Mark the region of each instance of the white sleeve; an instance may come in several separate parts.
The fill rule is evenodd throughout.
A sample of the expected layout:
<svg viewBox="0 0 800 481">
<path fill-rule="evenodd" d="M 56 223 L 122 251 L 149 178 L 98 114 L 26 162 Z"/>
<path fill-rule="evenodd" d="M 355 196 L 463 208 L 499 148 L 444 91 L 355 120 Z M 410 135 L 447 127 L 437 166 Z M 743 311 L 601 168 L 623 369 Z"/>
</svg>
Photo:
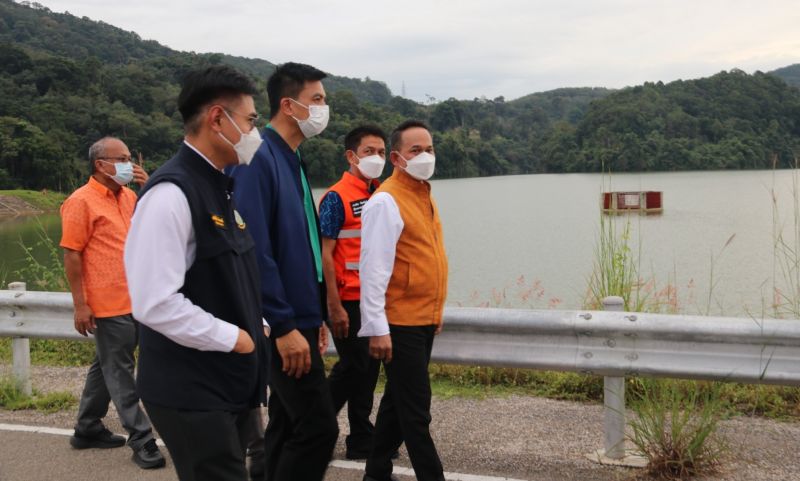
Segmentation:
<svg viewBox="0 0 800 481">
<path fill-rule="evenodd" d="M 361 250 L 359 268 L 361 291 L 360 307 L 361 315 L 361 327 L 358 333 L 358 337 L 369 337 L 389 334 L 389 326 L 385 311 L 385 296 L 394 266 L 397 242 L 402 232 L 404 224 L 397 205 L 391 195 L 380 191 L 369 199 L 362 212 Z"/>
<path fill-rule="evenodd" d="M 183 287 L 185 275 L 195 258 L 195 241 L 189 204 L 182 190 L 173 183 L 163 182 L 153 187 L 139 200 L 132 220 L 125 247 L 124 262 L 134 318 L 178 344 L 203 351 L 232 351 L 239 334 L 239 327 L 215 317 L 194 304 L 177 290 Z"/>
</svg>

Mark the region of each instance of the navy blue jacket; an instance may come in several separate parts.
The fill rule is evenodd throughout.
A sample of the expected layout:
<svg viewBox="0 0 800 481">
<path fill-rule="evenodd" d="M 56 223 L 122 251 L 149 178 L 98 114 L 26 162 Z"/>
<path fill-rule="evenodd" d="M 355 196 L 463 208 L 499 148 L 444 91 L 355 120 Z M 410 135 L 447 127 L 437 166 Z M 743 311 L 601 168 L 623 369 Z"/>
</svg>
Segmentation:
<svg viewBox="0 0 800 481">
<path fill-rule="evenodd" d="M 263 142 L 249 166 L 235 166 L 229 172 L 236 182 L 233 194 L 235 204 L 256 244 L 256 253 L 261 281 L 262 314 L 272 328 L 273 336 L 279 337 L 294 329 L 306 329 L 320 326 L 325 315 L 322 296 L 325 291 L 317 280 L 317 275 L 304 207 L 300 163 L 297 153 L 272 128 L 266 128 L 262 134 Z"/>
</svg>

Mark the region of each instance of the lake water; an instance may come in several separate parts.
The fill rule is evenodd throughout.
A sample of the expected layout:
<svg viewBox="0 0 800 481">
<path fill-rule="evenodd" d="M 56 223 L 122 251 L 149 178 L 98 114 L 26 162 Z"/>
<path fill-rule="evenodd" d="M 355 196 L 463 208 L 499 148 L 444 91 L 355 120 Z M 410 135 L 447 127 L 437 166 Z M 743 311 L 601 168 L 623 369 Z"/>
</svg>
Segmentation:
<svg viewBox="0 0 800 481">
<path fill-rule="evenodd" d="M 629 215 L 612 217 L 619 227 L 630 221 L 632 254 L 640 257 L 642 277 L 654 279 L 658 290 L 669 284 L 677 289 L 678 308 L 687 313 L 705 312 L 710 304 L 711 312 L 733 315 L 761 311 L 761 305 L 771 299 L 773 273 L 773 207 L 771 190 L 775 189 L 781 218 L 792 221 L 793 171 L 748 171 L 744 172 L 696 172 L 600 175 L 594 174 L 551 174 L 433 181 L 433 191 L 440 208 L 450 265 L 449 304 L 471 306 L 484 304 L 514 307 L 537 307 L 580 308 L 594 261 L 594 251 L 600 223 L 599 196 L 603 188 L 614 190 L 656 190 L 664 192 L 664 214 L 649 216 Z M 9 280 L 18 278 L 12 272 L 20 267 L 23 252 L 18 245 L 20 238 L 29 245 L 38 239 L 39 223 L 56 242 L 61 237 L 58 216 L 50 214 L 38 218 L 0 219 L 0 265 Z M 317 197 L 325 190 L 314 189 Z M 709 286 L 714 284 L 709 302 Z M 723 249 L 732 235 L 734 239 Z"/>
</svg>

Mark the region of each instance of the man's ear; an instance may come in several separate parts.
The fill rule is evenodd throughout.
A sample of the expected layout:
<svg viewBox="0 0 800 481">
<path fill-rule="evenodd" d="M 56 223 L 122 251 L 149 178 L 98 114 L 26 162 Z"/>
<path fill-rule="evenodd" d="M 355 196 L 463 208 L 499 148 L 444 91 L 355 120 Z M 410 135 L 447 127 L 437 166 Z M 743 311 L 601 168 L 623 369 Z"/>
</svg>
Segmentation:
<svg viewBox="0 0 800 481">
<path fill-rule="evenodd" d="M 286 116 L 290 117 L 294 116 L 293 107 L 293 102 L 287 97 L 283 97 L 280 101 L 279 105 L 280 107 L 280 112 Z"/>
<path fill-rule="evenodd" d="M 214 105 L 207 109 L 204 120 L 207 126 L 213 131 L 217 132 L 221 131 L 221 124 L 223 113 L 222 107 L 218 105 Z"/>
<path fill-rule="evenodd" d="M 358 165 L 358 159 L 355 153 L 351 150 L 348 150 L 344 152 L 347 160 L 350 165 Z"/>
<path fill-rule="evenodd" d="M 400 155 L 395 151 L 390 151 L 389 156 L 390 160 L 393 166 L 399 167 L 403 167 L 403 165 L 401 165 L 402 159 Z"/>
</svg>

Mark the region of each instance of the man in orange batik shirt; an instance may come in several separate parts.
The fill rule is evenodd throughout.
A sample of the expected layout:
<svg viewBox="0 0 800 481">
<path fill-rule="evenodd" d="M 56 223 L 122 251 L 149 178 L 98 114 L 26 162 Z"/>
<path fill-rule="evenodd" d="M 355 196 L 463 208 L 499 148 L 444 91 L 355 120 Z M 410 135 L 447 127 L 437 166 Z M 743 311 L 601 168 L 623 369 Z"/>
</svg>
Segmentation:
<svg viewBox="0 0 800 481">
<path fill-rule="evenodd" d="M 73 299 L 75 327 L 81 335 L 93 334 L 96 342 L 96 356 L 89 370 L 82 395 L 74 434 L 69 440 L 74 449 L 122 447 L 126 442 L 125 438 L 111 433 L 102 422 L 107 413 L 110 401 L 114 403 L 122 424 L 129 434 L 127 443 L 133 450 L 132 460 L 143 469 L 165 467 L 165 460 L 155 443 L 150 423 L 139 403 L 134 378 L 134 353 L 138 338 L 138 325 L 133 317 L 123 261 L 124 246 L 137 198 L 136 193 L 124 186 L 133 180 L 142 186 L 149 177 L 141 167 L 132 163 L 128 147 L 120 139 L 105 137 L 91 146 L 89 154 L 91 176 L 87 184 L 76 190 L 64 203 L 61 209 L 62 223 L 61 247 L 65 249 L 64 264 Z"/>
</svg>

